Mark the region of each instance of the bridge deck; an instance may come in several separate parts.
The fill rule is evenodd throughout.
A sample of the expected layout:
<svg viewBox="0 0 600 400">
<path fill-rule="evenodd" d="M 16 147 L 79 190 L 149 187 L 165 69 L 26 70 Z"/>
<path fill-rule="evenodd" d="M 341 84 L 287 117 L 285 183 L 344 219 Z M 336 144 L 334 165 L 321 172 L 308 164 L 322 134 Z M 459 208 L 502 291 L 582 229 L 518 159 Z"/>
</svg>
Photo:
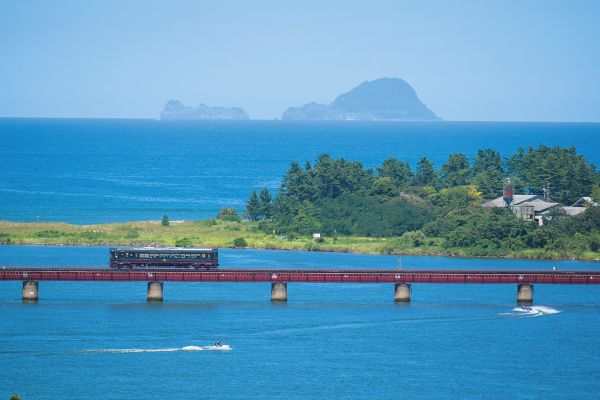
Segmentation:
<svg viewBox="0 0 600 400">
<path fill-rule="evenodd" d="M 150 269 L 122 270 L 91 268 L 37 268 L 4 268 L 0 270 L 0 281 L 88 281 L 111 282 L 151 281 L 170 282 L 283 282 L 312 283 L 423 283 L 446 284 L 600 284 L 600 271 L 485 271 L 417 270 L 334 270 L 248 269 L 220 269 L 205 271 L 174 269 Z"/>
</svg>

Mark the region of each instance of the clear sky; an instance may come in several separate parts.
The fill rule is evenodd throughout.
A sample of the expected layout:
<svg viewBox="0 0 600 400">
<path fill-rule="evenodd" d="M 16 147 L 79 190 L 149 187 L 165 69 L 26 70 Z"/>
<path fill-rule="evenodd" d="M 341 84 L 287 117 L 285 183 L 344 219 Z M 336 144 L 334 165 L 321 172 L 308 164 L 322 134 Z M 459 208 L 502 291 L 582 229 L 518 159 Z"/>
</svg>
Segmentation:
<svg viewBox="0 0 600 400">
<path fill-rule="evenodd" d="M 290 107 L 314 101 L 327 104 L 363 81 L 392 76 L 407 80 L 428 107 L 444 120 L 600 122 L 600 1 L 505 0 L 501 1 L 323 1 L 109 1 L 20 1 L 0 0 L 0 117 L 158 118 L 168 99 L 179 100 L 186 104 L 243 108 L 253 119 L 274 119 Z"/>
</svg>

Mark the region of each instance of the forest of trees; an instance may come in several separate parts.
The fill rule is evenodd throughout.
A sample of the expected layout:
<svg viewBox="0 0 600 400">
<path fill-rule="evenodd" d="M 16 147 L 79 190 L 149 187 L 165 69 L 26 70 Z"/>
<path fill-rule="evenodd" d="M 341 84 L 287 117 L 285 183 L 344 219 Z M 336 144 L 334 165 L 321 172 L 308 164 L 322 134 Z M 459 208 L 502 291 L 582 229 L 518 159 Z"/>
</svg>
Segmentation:
<svg viewBox="0 0 600 400">
<path fill-rule="evenodd" d="M 490 211 L 481 208 L 483 201 L 501 197 L 505 178 L 511 178 L 515 194 L 541 194 L 544 186 L 550 185 L 551 200 L 568 206 L 584 196 L 591 196 L 600 200 L 599 177 L 594 166 L 581 155 L 576 155 L 576 149 L 542 146 L 537 148 L 518 149 L 518 153 L 508 157 L 502 157 L 493 149 L 479 150 L 475 157 L 469 158 L 463 153 L 450 154 L 447 162 L 438 169 L 426 156 L 421 158 L 414 169 L 406 162 L 390 158 L 383 161 L 382 167 L 364 169 L 362 162 L 331 158 L 327 153 L 319 155 L 314 165 L 307 161 L 304 167 L 293 161 L 274 197 L 267 188 L 252 193 L 246 205 L 245 218 L 261 222 L 260 226 L 267 232 L 274 231 L 282 235 L 308 235 L 318 232 L 325 236 L 397 237 L 409 232 L 418 231 L 417 237 L 426 242 L 427 238 L 442 238 L 444 246 L 450 248 L 478 247 L 483 249 L 564 248 L 575 246 L 597 250 L 600 239 L 600 207 L 590 206 L 582 215 L 566 216 L 561 208 L 552 210 L 543 227 L 515 218 L 508 208 L 495 208 Z"/>
</svg>

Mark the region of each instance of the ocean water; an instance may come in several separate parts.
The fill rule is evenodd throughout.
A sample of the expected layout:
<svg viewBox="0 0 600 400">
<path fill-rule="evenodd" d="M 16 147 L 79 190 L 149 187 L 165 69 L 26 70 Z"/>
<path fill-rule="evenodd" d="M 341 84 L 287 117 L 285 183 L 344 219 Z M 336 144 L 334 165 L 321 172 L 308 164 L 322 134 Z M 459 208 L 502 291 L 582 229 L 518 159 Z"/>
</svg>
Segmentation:
<svg viewBox="0 0 600 400">
<path fill-rule="evenodd" d="M 191 121 L 48 119 L 19 119 L 1 118 L 0 123 L 0 219 L 19 222 L 52 221 L 86 224 L 146 220 L 160 220 L 165 213 L 173 220 L 192 220 L 214 217 L 222 206 L 235 207 L 242 212 L 253 189 L 267 187 L 274 192 L 293 160 L 300 163 L 313 162 L 322 153 L 362 162 L 366 168 L 374 168 L 390 157 L 409 162 L 413 169 L 424 154 L 440 168 L 450 153 L 461 152 L 473 158 L 478 149 L 492 148 L 508 158 L 521 147 L 545 145 L 574 146 L 591 162 L 600 164 L 600 123 L 511 123 L 489 122 L 434 122 L 286 121 Z"/>
<path fill-rule="evenodd" d="M 600 287 L 549 285 L 535 285 L 533 311 L 527 312 L 517 309 L 515 285 L 413 285 L 410 305 L 393 304 L 393 284 L 288 284 L 288 303 L 271 304 L 269 283 L 164 283 L 164 303 L 147 303 L 146 283 L 40 282 L 38 303 L 21 302 L 22 282 L 0 282 L 0 398 L 8 398 L 16 391 L 23 399 L 213 399 L 236 398 L 271 399 L 373 398 L 464 399 L 469 398 L 596 399 L 600 388 L 600 358 L 597 349 L 600 344 Z M 304 268 L 396 268 L 398 258 L 390 256 L 225 249 L 221 251 L 221 266 L 298 266 Z M 0 246 L 0 260 L 6 264 L 100 265 L 108 262 L 108 248 Z M 402 257 L 403 269 L 589 269 L 599 270 L 598 263 L 570 261 L 530 261 L 446 258 L 438 257 Z M 229 351 L 202 350 L 218 340 L 233 348 Z"/>
</svg>

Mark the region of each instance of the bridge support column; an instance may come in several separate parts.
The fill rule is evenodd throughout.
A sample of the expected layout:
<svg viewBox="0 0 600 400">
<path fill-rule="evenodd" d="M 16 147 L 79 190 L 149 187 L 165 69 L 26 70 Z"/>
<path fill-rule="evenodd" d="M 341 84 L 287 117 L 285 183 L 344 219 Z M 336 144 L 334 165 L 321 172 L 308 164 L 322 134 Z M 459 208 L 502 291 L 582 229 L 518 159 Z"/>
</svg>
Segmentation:
<svg viewBox="0 0 600 400">
<path fill-rule="evenodd" d="M 394 302 L 401 302 L 405 303 L 410 302 L 410 292 L 411 286 L 410 284 L 402 283 L 396 283 L 395 286 Z"/>
<path fill-rule="evenodd" d="M 287 283 L 279 282 L 273 282 L 271 285 L 271 301 L 287 301 Z"/>
<path fill-rule="evenodd" d="M 147 301 L 163 301 L 163 282 L 148 282 Z"/>
<path fill-rule="evenodd" d="M 517 302 L 532 303 L 533 301 L 533 285 L 529 284 L 518 284 Z"/>
<path fill-rule="evenodd" d="M 38 290 L 39 282 L 35 281 L 23 281 L 22 300 L 32 300 L 37 301 L 38 299 Z"/>
</svg>

